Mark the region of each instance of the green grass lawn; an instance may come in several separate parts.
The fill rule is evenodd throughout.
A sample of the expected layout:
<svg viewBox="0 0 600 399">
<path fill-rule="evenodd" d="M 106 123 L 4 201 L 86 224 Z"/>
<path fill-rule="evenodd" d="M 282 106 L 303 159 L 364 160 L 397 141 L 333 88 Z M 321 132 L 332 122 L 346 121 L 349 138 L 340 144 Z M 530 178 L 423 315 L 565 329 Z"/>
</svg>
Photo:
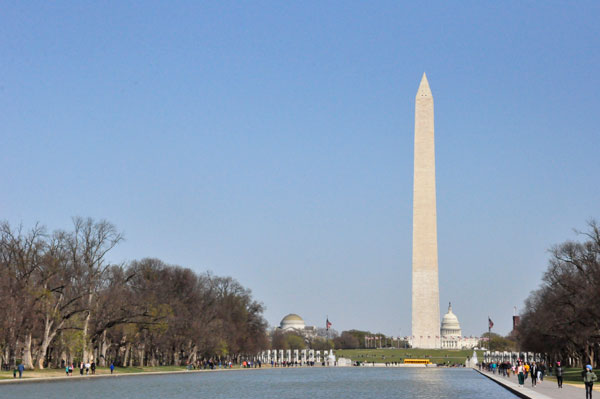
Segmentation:
<svg viewBox="0 0 600 399">
<path fill-rule="evenodd" d="M 473 350 L 459 350 L 437 349 L 358 349 L 354 350 L 335 350 L 336 357 L 340 357 L 349 358 L 353 361 L 370 362 L 380 363 L 393 362 L 403 363 L 405 358 L 420 359 L 429 359 L 432 363 L 441 364 L 463 364 L 468 357 L 472 356 Z M 483 360 L 483 351 L 477 351 L 478 358 Z"/>
<path fill-rule="evenodd" d="M 582 377 L 581 376 L 582 368 L 563 368 L 563 383 L 570 383 L 579 384 L 583 385 Z M 552 381 L 556 381 L 556 377 L 547 375 L 544 379 L 545 380 L 547 379 Z M 600 374 L 597 370 L 593 371 L 598 375 Z"/>
</svg>

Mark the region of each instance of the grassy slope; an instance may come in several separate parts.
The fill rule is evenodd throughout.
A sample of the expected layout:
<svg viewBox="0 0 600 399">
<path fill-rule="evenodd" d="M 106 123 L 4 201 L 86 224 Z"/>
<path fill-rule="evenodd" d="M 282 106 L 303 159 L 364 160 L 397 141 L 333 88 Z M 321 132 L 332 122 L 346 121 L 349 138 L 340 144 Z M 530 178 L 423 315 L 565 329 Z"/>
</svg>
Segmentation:
<svg viewBox="0 0 600 399">
<path fill-rule="evenodd" d="M 464 364 L 466 358 L 472 356 L 473 350 L 413 349 L 362 349 L 358 350 L 335 350 L 336 357 L 343 357 L 352 359 L 352 361 L 362 361 L 379 363 L 392 362 L 397 362 L 402 363 L 405 358 L 425 358 L 430 359 L 432 363 L 443 364 L 450 364 L 459 363 Z M 477 351 L 478 358 L 483 360 L 483 351 Z"/>
<path fill-rule="evenodd" d="M 563 382 L 566 383 L 579 384 L 583 385 L 581 374 L 582 370 L 581 368 L 563 368 Z M 555 382 L 556 378 L 552 376 L 548 376 L 543 379 L 545 380 L 547 379 Z M 595 370 L 596 375 L 600 375 L 599 374 L 598 370 Z"/>
</svg>

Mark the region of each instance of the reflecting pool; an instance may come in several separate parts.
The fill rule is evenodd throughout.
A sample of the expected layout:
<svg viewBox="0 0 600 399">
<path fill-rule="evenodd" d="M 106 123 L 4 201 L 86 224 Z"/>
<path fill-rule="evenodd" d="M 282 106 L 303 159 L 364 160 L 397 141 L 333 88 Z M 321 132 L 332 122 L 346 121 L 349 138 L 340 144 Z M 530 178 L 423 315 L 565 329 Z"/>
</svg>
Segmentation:
<svg viewBox="0 0 600 399">
<path fill-rule="evenodd" d="M 423 368 L 353 368 L 317 368 L 232 370 L 208 372 L 195 372 L 167 375 L 118 376 L 102 378 L 79 379 L 75 376 L 68 380 L 62 381 L 0 385 L 0 397 L 63 399 L 67 398 L 122 399 L 171 398 L 176 399 L 200 398 L 255 399 L 308 398 L 312 399 L 331 398 L 375 398 L 379 399 L 416 398 L 480 399 L 485 398 L 503 399 L 517 397 L 488 379 L 469 369 Z"/>
</svg>

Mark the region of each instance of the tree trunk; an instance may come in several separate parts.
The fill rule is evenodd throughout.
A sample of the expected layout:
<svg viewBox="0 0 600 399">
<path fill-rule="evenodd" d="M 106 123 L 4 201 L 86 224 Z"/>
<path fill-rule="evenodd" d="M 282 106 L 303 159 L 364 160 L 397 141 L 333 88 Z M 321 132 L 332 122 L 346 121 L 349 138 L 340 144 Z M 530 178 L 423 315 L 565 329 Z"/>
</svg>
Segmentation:
<svg viewBox="0 0 600 399">
<path fill-rule="evenodd" d="M 22 361 L 25 368 L 28 369 L 33 369 L 34 367 L 31 350 L 32 342 L 32 337 L 31 333 L 30 333 L 26 335 L 23 349 L 24 349 L 23 353 L 23 357 Z"/>
<path fill-rule="evenodd" d="M 92 308 L 93 297 L 93 293 L 88 293 L 88 308 L 86 316 L 84 322 L 82 336 L 83 358 L 84 363 L 90 362 L 90 349 L 88 343 L 88 339 L 89 323 L 91 318 Z"/>
<path fill-rule="evenodd" d="M 143 344 L 139 347 L 138 351 L 139 361 L 139 365 L 140 367 L 144 367 L 145 347 L 145 345 Z"/>
<path fill-rule="evenodd" d="M 11 352 L 12 358 L 12 363 L 13 367 L 17 365 L 16 360 L 19 347 L 19 342 L 18 337 L 15 342 L 14 347 L 10 348 L 12 349 L 12 354 Z"/>
<path fill-rule="evenodd" d="M 195 345 L 190 348 L 190 352 L 187 359 L 187 364 L 192 364 L 196 362 L 197 356 L 197 349 Z"/>
<path fill-rule="evenodd" d="M 156 356 L 156 351 L 154 350 L 153 349 L 150 353 L 149 365 L 153 367 L 156 367 L 157 363 Z"/>
<path fill-rule="evenodd" d="M 62 321 L 56 329 L 52 330 L 52 325 L 53 327 L 54 322 L 47 317 L 45 321 L 44 332 L 42 343 L 41 343 L 37 359 L 38 369 L 44 369 L 44 363 L 48 348 L 50 344 L 56 335 L 59 328 L 61 328 L 65 321 Z"/>
<path fill-rule="evenodd" d="M 176 366 L 180 365 L 179 360 L 179 352 L 178 350 L 174 350 L 173 353 L 173 357 L 172 355 L 173 361 L 173 365 L 177 365 Z"/>
<path fill-rule="evenodd" d="M 66 351 L 63 350 L 61 353 L 60 358 L 66 365 L 70 364 L 69 358 L 68 357 Z"/>
<path fill-rule="evenodd" d="M 107 341 L 106 334 L 106 330 L 105 330 L 102 335 L 101 346 L 101 355 L 99 360 L 99 364 L 101 367 L 105 367 L 107 363 L 106 356 L 107 350 L 110 345 Z"/>
<path fill-rule="evenodd" d="M 130 354 L 130 350 L 131 344 L 129 343 L 127 343 L 125 349 L 124 357 L 123 362 L 123 367 L 127 367 Z"/>
</svg>

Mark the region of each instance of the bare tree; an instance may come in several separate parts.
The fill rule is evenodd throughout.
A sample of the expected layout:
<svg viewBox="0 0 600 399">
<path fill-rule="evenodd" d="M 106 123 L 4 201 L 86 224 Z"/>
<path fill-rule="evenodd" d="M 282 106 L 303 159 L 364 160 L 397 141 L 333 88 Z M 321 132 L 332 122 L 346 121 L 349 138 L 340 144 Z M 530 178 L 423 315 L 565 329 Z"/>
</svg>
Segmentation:
<svg viewBox="0 0 600 399">
<path fill-rule="evenodd" d="M 73 230 L 55 232 L 49 236 L 39 224 L 25 234 L 21 226 L 14 230 L 6 223 L 0 223 L 0 299 L 4 305 L 0 309 L 0 358 L 3 363 L 13 362 L 20 352 L 26 367 L 58 366 L 59 362 L 88 361 L 93 358 L 103 365 L 109 360 L 122 365 L 150 365 L 196 363 L 217 359 L 235 359 L 267 348 L 266 323 L 262 315 L 264 306 L 252 298 L 251 292 L 229 277 L 217 277 L 208 273 L 198 274 L 189 269 L 166 264 L 158 259 L 145 259 L 125 265 L 113 265 L 105 257 L 123 238 L 113 225 L 105 221 L 96 222 L 91 219 L 73 218 Z"/>
<path fill-rule="evenodd" d="M 74 229 L 67 237 L 67 244 L 72 264 L 76 274 L 81 280 L 85 294 L 84 301 L 85 313 L 82 333 L 83 361 L 87 362 L 90 356 L 89 339 L 89 325 L 96 295 L 102 284 L 102 279 L 110 265 L 106 261 L 105 255 L 124 239 L 122 234 L 117 231 L 114 225 L 106 221 L 95 222 L 90 218 L 85 219 L 78 217 L 73 219 Z"/>
<path fill-rule="evenodd" d="M 600 347 L 600 278 L 600 229 L 596 221 L 589 221 L 589 232 L 577 232 L 586 240 L 582 242 L 568 241 L 552 248 L 548 269 L 544 275 L 540 288 L 532 293 L 525 303 L 525 308 L 518 331 L 518 339 L 524 349 L 548 353 L 555 358 L 570 357 L 577 359 L 579 363 L 586 362 L 597 364 L 599 358 L 598 354 Z"/>
</svg>

